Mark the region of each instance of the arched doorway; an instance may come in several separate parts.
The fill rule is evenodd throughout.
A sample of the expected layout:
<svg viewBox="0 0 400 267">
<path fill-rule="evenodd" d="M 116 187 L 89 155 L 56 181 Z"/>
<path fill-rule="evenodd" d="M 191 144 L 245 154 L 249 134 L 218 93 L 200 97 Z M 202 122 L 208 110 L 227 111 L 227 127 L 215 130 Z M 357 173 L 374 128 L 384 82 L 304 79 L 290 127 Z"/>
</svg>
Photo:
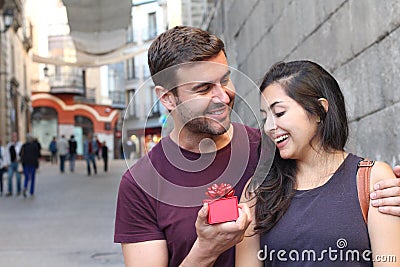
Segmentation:
<svg viewBox="0 0 400 267">
<path fill-rule="evenodd" d="M 43 149 L 47 149 L 53 137 L 58 137 L 58 115 L 57 111 L 53 108 L 49 107 L 35 107 L 32 114 L 31 118 L 32 124 L 32 132 L 34 136 L 38 138 L 38 140 L 41 144 Z"/>
<path fill-rule="evenodd" d="M 83 141 L 87 139 L 86 138 L 88 133 L 92 133 L 94 132 L 94 128 L 93 123 L 91 119 L 87 117 L 78 115 L 79 116 L 74 116 L 74 135 L 78 145 L 77 146 L 77 154 L 79 155 L 83 155 Z"/>
</svg>

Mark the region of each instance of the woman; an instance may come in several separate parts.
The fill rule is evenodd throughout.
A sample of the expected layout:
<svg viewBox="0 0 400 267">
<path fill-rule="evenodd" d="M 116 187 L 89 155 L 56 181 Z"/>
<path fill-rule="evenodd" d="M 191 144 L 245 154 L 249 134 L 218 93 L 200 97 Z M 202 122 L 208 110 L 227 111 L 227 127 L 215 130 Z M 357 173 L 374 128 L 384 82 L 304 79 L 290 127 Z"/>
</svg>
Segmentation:
<svg viewBox="0 0 400 267">
<path fill-rule="evenodd" d="M 244 240 L 237 247 L 236 266 L 315 266 L 372 266 L 372 259 L 376 260 L 373 266 L 396 266 L 396 262 L 377 262 L 384 259 L 388 260 L 389 255 L 396 256 L 400 261 L 400 218 L 383 214 L 370 205 L 368 216 L 368 226 L 364 223 L 358 198 L 356 181 L 357 165 L 361 158 L 343 150 L 349 134 L 344 99 L 337 82 L 327 71 L 315 63 L 308 61 L 295 61 L 275 64 L 265 76 L 260 88 L 262 94 L 261 109 L 264 119 L 264 132 L 276 145 L 275 157 L 271 168 L 266 178 L 254 194 L 249 190 L 242 195 L 242 201 L 250 201 L 254 218 Z M 371 172 L 371 186 L 383 177 L 388 178 L 394 177 L 391 167 L 382 162 L 375 162 Z"/>
</svg>

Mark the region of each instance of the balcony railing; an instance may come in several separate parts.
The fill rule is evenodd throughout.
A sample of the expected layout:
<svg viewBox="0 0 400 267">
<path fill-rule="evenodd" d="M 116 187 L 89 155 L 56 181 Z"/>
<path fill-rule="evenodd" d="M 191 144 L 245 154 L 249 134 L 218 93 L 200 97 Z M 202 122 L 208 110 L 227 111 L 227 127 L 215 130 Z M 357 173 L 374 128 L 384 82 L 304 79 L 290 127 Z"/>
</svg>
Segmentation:
<svg viewBox="0 0 400 267">
<path fill-rule="evenodd" d="M 125 109 L 126 107 L 125 91 L 110 91 L 109 94 L 112 101 L 112 107 L 118 109 Z"/>
<path fill-rule="evenodd" d="M 58 74 L 50 76 L 49 77 L 50 93 L 57 94 L 63 93 L 79 95 L 83 95 L 85 94 L 85 90 L 83 84 L 83 79 L 82 75 L 73 74 L 69 73 L 70 74 Z"/>
<path fill-rule="evenodd" d="M 96 103 L 95 92 L 95 88 L 86 88 L 86 95 L 77 95 L 73 97 L 75 103 L 90 104 L 94 104 Z"/>
</svg>

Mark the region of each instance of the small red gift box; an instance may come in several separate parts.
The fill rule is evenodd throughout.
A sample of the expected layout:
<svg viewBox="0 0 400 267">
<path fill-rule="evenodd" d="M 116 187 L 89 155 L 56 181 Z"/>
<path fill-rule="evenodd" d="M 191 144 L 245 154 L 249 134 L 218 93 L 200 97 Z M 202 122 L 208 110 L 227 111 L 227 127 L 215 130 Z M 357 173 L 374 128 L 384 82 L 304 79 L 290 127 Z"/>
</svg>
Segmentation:
<svg viewBox="0 0 400 267">
<path fill-rule="evenodd" d="M 204 200 L 204 202 L 208 203 L 208 223 L 211 224 L 221 223 L 230 221 L 234 221 L 239 217 L 238 210 L 238 201 L 236 196 L 233 196 L 234 192 L 231 185 L 222 183 L 219 185 L 215 184 L 210 187 L 206 193 L 211 199 Z"/>
</svg>

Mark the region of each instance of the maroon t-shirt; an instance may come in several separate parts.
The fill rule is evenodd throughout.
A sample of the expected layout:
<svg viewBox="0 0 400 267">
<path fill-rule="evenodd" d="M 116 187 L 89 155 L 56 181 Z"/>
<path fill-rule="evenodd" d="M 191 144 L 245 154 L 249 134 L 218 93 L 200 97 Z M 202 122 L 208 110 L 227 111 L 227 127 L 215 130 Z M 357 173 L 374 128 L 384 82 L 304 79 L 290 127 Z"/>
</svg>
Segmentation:
<svg viewBox="0 0 400 267">
<path fill-rule="evenodd" d="M 253 174 L 258 163 L 259 155 L 260 134 L 258 130 L 239 124 L 234 124 L 234 134 L 230 144 L 214 153 L 201 154 L 188 151 L 180 148 L 168 137 L 164 138 L 149 152 L 147 156 L 143 157 L 123 175 L 119 189 L 116 214 L 114 243 L 133 243 L 154 240 L 166 240 L 169 254 L 169 266 L 178 266 L 188 254 L 196 239 L 195 221 L 205 196 L 206 188 L 215 183 L 229 183 L 235 186 L 235 195 L 240 196 L 247 181 Z M 234 247 L 221 255 L 213 266 L 234 266 Z"/>
</svg>

